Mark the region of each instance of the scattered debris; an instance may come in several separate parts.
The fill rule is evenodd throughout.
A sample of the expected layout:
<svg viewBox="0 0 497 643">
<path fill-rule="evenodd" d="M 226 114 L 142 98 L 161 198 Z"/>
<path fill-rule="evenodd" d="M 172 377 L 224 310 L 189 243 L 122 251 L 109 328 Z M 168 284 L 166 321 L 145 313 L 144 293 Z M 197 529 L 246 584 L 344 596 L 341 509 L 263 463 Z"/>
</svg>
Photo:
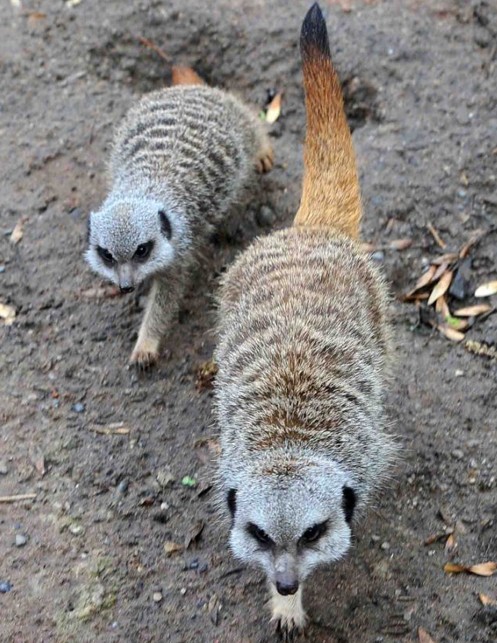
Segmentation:
<svg viewBox="0 0 497 643">
<path fill-rule="evenodd" d="M 9 239 L 11 244 L 16 245 L 20 242 L 23 237 L 24 231 L 24 225 L 27 219 L 26 217 L 21 217 L 18 221 L 13 230 L 11 234 Z"/>
<path fill-rule="evenodd" d="M 6 304 L 0 303 L 0 317 L 3 321 L 4 325 L 9 326 L 13 324 L 16 317 L 16 312 L 15 308 Z"/>
<path fill-rule="evenodd" d="M 482 605 L 486 606 L 490 605 L 491 606 L 497 606 L 497 599 L 491 597 L 482 593 L 479 594 L 479 599 L 482 604 Z"/>
<path fill-rule="evenodd" d="M 172 541 L 166 541 L 163 546 L 165 552 L 168 557 L 180 552 L 183 551 L 183 546 L 179 544 Z"/>
<path fill-rule="evenodd" d="M 208 390 L 212 388 L 215 377 L 218 371 L 218 367 L 214 360 L 211 359 L 201 364 L 197 369 L 197 377 L 195 385 L 198 391 Z"/>
<path fill-rule="evenodd" d="M 89 430 L 96 433 L 104 435 L 128 435 L 132 430 L 122 422 L 115 422 L 117 423 L 112 423 L 105 427 L 96 425 L 90 426 Z"/>
<path fill-rule="evenodd" d="M 0 581 L 0 593 L 5 593 L 10 592 L 13 586 L 9 581 Z"/>
<path fill-rule="evenodd" d="M 119 289 L 115 286 L 109 285 L 105 285 L 107 286 L 93 287 L 85 290 L 80 293 L 82 297 L 89 299 L 94 299 L 111 298 L 119 296 L 121 294 Z"/>
<path fill-rule="evenodd" d="M 497 359 L 497 347 L 493 346 L 486 343 L 472 340 L 467 340 L 464 344 L 464 348 L 469 352 L 495 360 Z"/>
<path fill-rule="evenodd" d="M 481 304 L 479 305 L 475 305 L 461 308 L 454 311 L 454 316 L 459 317 L 469 317 L 481 315 L 489 312 L 493 310 L 489 304 Z"/>
<path fill-rule="evenodd" d="M 156 53 L 163 59 L 170 62 L 170 57 L 159 47 L 152 41 L 146 38 L 142 37 L 138 37 L 138 41 L 144 46 L 152 50 Z"/>
<path fill-rule="evenodd" d="M 189 476 L 184 476 L 181 481 L 181 485 L 188 487 L 193 488 L 197 486 L 197 481 L 193 478 Z"/>
<path fill-rule="evenodd" d="M 268 105 L 264 114 L 264 120 L 269 124 L 275 123 L 278 119 L 281 113 L 282 97 L 282 92 L 278 92 L 274 97 Z"/>
<path fill-rule="evenodd" d="M 26 545 L 28 541 L 28 536 L 23 534 L 16 534 L 15 539 L 15 546 L 20 548 Z"/>
<path fill-rule="evenodd" d="M 418 629 L 418 633 L 419 643 L 435 643 L 434 639 L 432 638 L 424 628 L 420 627 Z"/>
<path fill-rule="evenodd" d="M 452 563 L 446 563 L 443 570 L 447 573 L 469 573 L 474 574 L 480 576 L 490 576 L 494 574 L 497 570 L 497 562 L 487 562 L 483 563 L 470 566 Z"/>
<path fill-rule="evenodd" d="M 170 469 L 166 468 L 159 471 L 156 476 L 157 481 L 159 485 L 162 489 L 166 489 L 174 484 L 175 478 Z"/>
<path fill-rule="evenodd" d="M 412 244 L 412 239 L 408 238 L 403 238 L 401 239 L 396 239 L 392 240 L 386 244 L 380 244 L 370 243 L 366 242 L 361 244 L 362 249 L 366 252 L 374 252 L 382 250 L 388 250 L 388 249 L 400 251 L 409 248 Z"/>
<path fill-rule="evenodd" d="M 438 232 L 432 224 L 431 222 L 428 222 L 427 227 L 429 231 L 432 235 L 435 241 L 440 248 L 445 249 L 447 245 L 441 238 Z"/>
<path fill-rule="evenodd" d="M 27 494 L 23 494 L 7 496 L 0 496 L 0 503 L 14 503 L 20 501 L 28 500 L 32 500 L 37 497 L 37 493 L 29 493 Z"/>
<path fill-rule="evenodd" d="M 203 521 L 199 521 L 193 525 L 188 532 L 185 538 L 184 549 L 189 549 L 192 544 L 197 544 L 200 539 L 205 526 L 205 524 Z"/>
<path fill-rule="evenodd" d="M 442 296 L 447 292 L 451 283 L 453 276 L 453 272 L 449 270 L 446 270 L 436 285 L 433 289 L 428 300 L 428 305 L 432 305 L 434 303 Z"/>
<path fill-rule="evenodd" d="M 494 280 L 481 285 L 478 287 L 474 293 L 475 297 L 487 297 L 492 295 L 497 294 L 497 280 Z"/>
<path fill-rule="evenodd" d="M 173 86 L 178 85 L 203 85 L 205 84 L 203 80 L 192 68 L 185 66 L 179 66 L 173 65 L 171 70 L 172 78 L 171 83 Z"/>
</svg>

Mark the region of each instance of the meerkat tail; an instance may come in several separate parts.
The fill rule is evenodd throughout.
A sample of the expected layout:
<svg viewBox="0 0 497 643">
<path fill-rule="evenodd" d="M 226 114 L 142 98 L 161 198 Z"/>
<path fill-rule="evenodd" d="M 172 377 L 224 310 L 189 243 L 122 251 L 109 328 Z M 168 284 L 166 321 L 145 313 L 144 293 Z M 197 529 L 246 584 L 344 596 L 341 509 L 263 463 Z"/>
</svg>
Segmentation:
<svg viewBox="0 0 497 643">
<path fill-rule="evenodd" d="M 302 26 L 300 41 L 306 109 L 306 133 L 304 151 L 304 173 L 301 203 L 294 222 L 294 226 L 318 226 L 332 228 L 352 238 L 358 238 L 361 215 L 361 200 L 353 144 L 344 109 L 343 98 L 340 82 L 332 62 L 326 24 L 319 6 L 316 2 L 308 12 Z"/>
<path fill-rule="evenodd" d="M 172 80 L 171 84 L 174 86 L 177 85 L 204 85 L 205 83 L 203 79 L 191 68 L 186 66 L 172 66 Z"/>
</svg>

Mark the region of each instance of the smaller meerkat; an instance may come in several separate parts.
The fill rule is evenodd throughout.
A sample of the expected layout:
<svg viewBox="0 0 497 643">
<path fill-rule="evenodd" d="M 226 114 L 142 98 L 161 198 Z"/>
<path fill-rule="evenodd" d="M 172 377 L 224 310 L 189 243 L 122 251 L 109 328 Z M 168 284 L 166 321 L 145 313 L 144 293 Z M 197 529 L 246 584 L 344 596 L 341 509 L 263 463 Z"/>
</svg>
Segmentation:
<svg viewBox="0 0 497 643">
<path fill-rule="evenodd" d="M 293 227 L 261 238 L 244 251 L 224 277 L 220 295 L 219 338 L 215 356 L 219 368 L 215 388 L 217 421 L 222 435 L 218 482 L 231 516 L 230 544 L 235 557 L 265 570 L 270 587 L 272 617 L 284 639 L 290 639 L 305 626 L 306 617 L 302 602 L 302 584 L 317 566 L 340 560 L 350 548 L 353 519 L 367 508 L 373 494 L 387 474 L 395 452 L 394 440 L 385 431 L 384 395 L 390 350 L 390 329 L 387 315 L 388 295 L 382 276 L 358 243 L 361 205 L 354 151 L 344 109 L 340 83 L 331 61 L 326 25 L 318 5 L 314 3 L 302 25 L 301 42 L 307 118 L 302 199 Z"/>
<path fill-rule="evenodd" d="M 238 98 L 227 92 L 206 86 L 195 73 L 187 68 L 175 68 L 172 79 L 177 86 L 153 92 L 145 96 L 130 110 L 116 133 L 110 163 L 111 189 L 99 210 L 91 213 L 89 221 L 89 246 L 86 252 L 87 262 L 95 272 L 119 286 L 122 293 L 129 293 L 146 279 L 153 280 L 144 318 L 129 362 L 145 368 L 157 360 L 162 341 L 176 313 L 191 269 L 213 230 L 225 217 L 230 208 L 239 198 L 255 170 L 266 173 L 272 166 L 272 149 L 262 125 L 254 113 Z"/>
</svg>

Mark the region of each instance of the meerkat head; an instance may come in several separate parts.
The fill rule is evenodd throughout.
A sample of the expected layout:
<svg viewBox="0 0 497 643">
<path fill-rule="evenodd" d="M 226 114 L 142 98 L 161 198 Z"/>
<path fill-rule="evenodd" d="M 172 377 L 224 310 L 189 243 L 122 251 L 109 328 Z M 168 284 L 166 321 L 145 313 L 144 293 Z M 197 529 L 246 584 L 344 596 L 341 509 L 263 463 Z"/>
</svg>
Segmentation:
<svg viewBox="0 0 497 643">
<path fill-rule="evenodd" d="M 245 562 L 256 565 L 263 569 L 280 594 L 287 595 L 296 593 L 300 585 L 316 566 L 336 561 L 345 555 L 350 546 L 351 538 L 351 523 L 357 498 L 353 483 L 343 472 L 337 464 L 318 460 L 304 461 L 287 457 L 282 462 L 268 461 L 236 488 L 228 490 L 226 499 L 232 518 L 230 542 L 234 555 Z"/>
<path fill-rule="evenodd" d="M 98 211 L 91 213 L 88 226 L 88 248 L 86 252 L 86 260 L 95 272 L 119 286 L 122 292 L 130 292 L 148 277 L 166 270 L 173 261 L 177 247 L 174 236 L 180 233 L 176 226 L 177 218 L 166 205 L 150 198 L 139 197 L 121 199 L 109 198 Z"/>
</svg>

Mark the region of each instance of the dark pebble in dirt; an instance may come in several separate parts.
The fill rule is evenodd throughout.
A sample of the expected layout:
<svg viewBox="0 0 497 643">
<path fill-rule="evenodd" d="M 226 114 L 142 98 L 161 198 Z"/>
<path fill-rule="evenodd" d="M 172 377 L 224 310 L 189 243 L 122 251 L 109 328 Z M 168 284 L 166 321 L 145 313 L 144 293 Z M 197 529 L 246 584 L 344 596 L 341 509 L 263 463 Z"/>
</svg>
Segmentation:
<svg viewBox="0 0 497 643">
<path fill-rule="evenodd" d="M 83 413 L 85 410 L 85 405 L 79 401 L 71 406 L 72 411 L 73 411 L 76 413 Z"/>
<path fill-rule="evenodd" d="M 6 593 L 12 590 L 12 585 L 10 582 L 6 581 L 0 581 L 0 593 Z"/>
<path fill-rule="evenodd" d="M 449 289 L 449 294 L 460 300 L 464 299 L 469 295 L 470 289 L 471 267 L 471 259 L 467 259 L 461 263 Z"/>
<path fill-rule="evenodd" d="M 275 214 L 273 210 L 267 206 L 262 206 L 256 215 L 256 221 L 259 226 L 270 226 L 274 223 L 276 218 Z"/>
</svg>

